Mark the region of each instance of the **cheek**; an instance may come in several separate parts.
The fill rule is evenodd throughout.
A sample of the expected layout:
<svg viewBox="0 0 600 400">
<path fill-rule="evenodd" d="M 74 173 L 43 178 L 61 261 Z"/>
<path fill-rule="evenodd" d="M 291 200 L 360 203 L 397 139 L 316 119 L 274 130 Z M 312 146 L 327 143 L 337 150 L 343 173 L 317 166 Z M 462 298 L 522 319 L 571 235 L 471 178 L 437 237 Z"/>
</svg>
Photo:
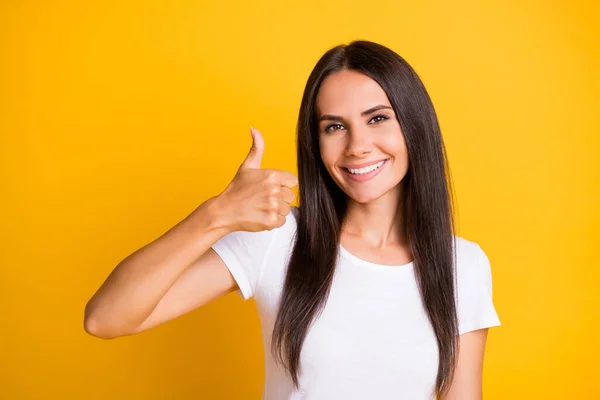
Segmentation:
<svg viewBox="0 0 600 400">
<path fill-rule="evenodd" d="M 338 151 L 335 142 L 326 139 L 321 136 L 319 139 L 320 151 L 321 158 L 326 167 L 329 169 L 337 160 Z"/>
<path fill-rule="evenodd" d="M 381 142 L 380 142 L 382 147 L 388 153 L 398 156 L 406 155 L 407 153 L 406 143 L 402 134 L 400 131 L 393 131 L 388 134 L 383 136 Z"/>
</svg>

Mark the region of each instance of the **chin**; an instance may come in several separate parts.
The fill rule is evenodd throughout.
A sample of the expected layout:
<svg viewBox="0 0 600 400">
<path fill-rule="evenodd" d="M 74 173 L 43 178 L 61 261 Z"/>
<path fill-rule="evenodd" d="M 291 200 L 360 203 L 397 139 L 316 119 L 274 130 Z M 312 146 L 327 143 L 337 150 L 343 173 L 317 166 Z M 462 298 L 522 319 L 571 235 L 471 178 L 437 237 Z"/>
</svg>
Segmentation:
<svg viewBox="0 0 600 400">
<path fill-rule="evenodd" d="M 387 195 L 394 197 L 399 193 L 402 193 L 403 189 L 403 176 L 398 181 L 388 182 L 383 186 L 385 187 L 380 186 L 376 188 L 368 190 L 366 188 L 363 190 L 356 190 L 353 194 L 348 190 L 344 190 L 348 197 L 358 203 L 364 204 L 378 199 Z"/>
<path fill-rule="evenodd" d="M 347 192 L 346 193 L 350 199 L 351 199 L 356 202 L 361 204 L 365 204 L 378 199 L 387 193 L 387 191 L 375 192 L 371 191 L 370 193 L 364 193 L 357 195 L 352 195 Z"/>
</svg>

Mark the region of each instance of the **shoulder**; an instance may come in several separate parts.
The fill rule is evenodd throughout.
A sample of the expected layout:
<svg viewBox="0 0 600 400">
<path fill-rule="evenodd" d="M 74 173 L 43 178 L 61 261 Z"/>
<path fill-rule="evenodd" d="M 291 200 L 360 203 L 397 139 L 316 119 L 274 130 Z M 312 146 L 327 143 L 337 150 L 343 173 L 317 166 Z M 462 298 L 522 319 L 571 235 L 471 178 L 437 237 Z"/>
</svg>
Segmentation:
<svg viewBox="0 0 600 400">
<path fill-rule="evenodd" d="M 461 237 L 455 236 L 456 262 L 456 278 L 458 290 L 458 294 L 463 296 L 470 292 L 474 292 L 482 290 L 487 290 L 491 292 L 491 280 L 492 278 L 490 261 L 486 253 L 478 243 Z"/>
<path fill-rule="evenodd" d="M 296 227 L 296 220 L 297 210 L 292 209 L 286 216 L 284 224 L 271 230 L 255 231 L 245 231 L 241 230 L 230 232 L 221 238 L 212 245 L 212 249 L 219 255 L 233 276 L 240 288 L 239 292 L 245 300 L 252 297 L 259 288 L 259 282 L 265 268 L 280 264 L 279 260 L 284 260 L 280 257 L 290 247 Z"/>
<path fill-rule="evenodd" d="M 454 242 L 455 246 L 454 249 L 456 253 L 457 269 L 468 270 L 475 268 L 489 262 L 487 255 L 479 243 L 459 236 L 454 236 Z"/>
<path fill-rule="evenodd" d="M 456 266 L 456 278 L 458 282 L 459 292 L 461 288 L 468 290 L 474 287 L 482 285 L 487 286 L 491 286 L 491 266 L 488 256 L 482 248 L 479 243 L 459 236 L 455 236 Z"/>
<path fill-rule="evenodd" d="M 285 217 L 285 221 L 283 225 L 272 229 L 255 232 L 242 231 L 238 231 L 228 234 L 243 243 L 243 245 L 257 250 L 262 249 L 265 251 L 271 252 L 275 250 L 289 247 L 291 242 L 294 238 L 295 233 L 297 229 L 297 221 L 298 211 L 297 207 L 292 207 L 290 211 Z"/>
<path fill-rule="evenodd" d="M 460 236 L 455 235 L 454 240 L 456 255 L 458 264 L 471 264 L 477 261 L 483 252 L 481 246 L 476 242 L 465 238 Z"/>
</svg>

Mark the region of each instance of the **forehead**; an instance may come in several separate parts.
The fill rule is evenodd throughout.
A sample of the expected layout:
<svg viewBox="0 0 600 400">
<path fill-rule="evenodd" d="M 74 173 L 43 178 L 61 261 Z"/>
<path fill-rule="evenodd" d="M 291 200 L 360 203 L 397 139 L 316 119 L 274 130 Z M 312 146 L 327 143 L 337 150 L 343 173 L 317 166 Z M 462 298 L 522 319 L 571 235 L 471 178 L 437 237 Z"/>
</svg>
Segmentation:
<svg viewBox="0 0 600 400">
<path fill-rule="evenodd" d="M 316 99 L 315 105 L 317 116 L 326 113 L 340 115 L 349 114 L 357 112 L 359 113 L 369 108 L 379 104 L 391 106 L 388 97 L 383 89 L 377 82 L 366 75 L 356 71 L 348 70 L 343 70 L 332 73 L 324 79 L 319 89 Z"/>
</svg>

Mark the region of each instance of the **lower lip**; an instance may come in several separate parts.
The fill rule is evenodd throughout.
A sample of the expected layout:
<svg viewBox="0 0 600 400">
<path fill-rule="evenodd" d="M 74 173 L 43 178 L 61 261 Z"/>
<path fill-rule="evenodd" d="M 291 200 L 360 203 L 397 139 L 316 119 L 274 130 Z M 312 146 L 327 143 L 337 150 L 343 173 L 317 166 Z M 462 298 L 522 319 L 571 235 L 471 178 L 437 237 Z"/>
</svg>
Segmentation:
<svg viewBox="0 0 600 400">
<path fill-rule="evenodd" d="M 355 181 L 360 182 L 368 181 L 378 174 L 387 164 L 389 160 L 390 159 L 386 159 L 383 164 L 378 168 L 365 174 L 361 174 L 359 175 L 350 173 L 347 169 L 342 167 L 342 169 L 349 178 Z"/>
</svg>

